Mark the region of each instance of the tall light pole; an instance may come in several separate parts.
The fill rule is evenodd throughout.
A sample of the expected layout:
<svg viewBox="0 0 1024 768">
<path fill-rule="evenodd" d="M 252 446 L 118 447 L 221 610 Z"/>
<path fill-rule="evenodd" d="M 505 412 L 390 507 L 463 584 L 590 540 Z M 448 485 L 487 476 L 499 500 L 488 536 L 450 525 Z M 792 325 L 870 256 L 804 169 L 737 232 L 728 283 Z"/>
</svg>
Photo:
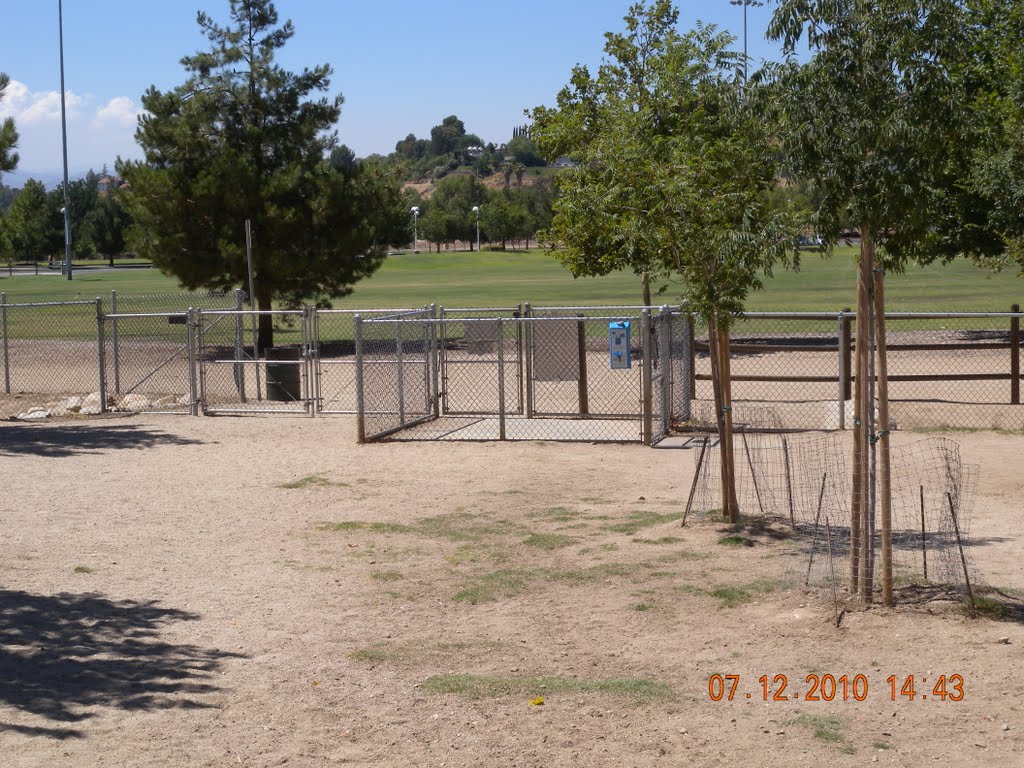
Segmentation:
<svg viewBox="0 0 1024 768">
<path fill-rule="evenodd" d="M 472 211 L 476 216 L 476 249 L 479 254 L 480 251 L 480 210 L 479 206 L 473 206 Z"/>
<path fill-rule="evenodd" d="M 413 252 L 418 254 L 418 217 L 421 209 L 417 206 L 412 206 L 411 210 L 414 220 L 414 233 Z"/>
<path fill-rule="evenodd" d="M 730 4 L 743 7 L 743 38 L 744 70 L 744 85 L 748 78 L 748 59 L 747 40 L 748 36 L 747 15 L 747 7 L 760 7 L 766 4 L 761 0 L 730 0 Z"/>
<path fill-rule="evenodd" d="M 62 0 L 58 0 L 59 43 L 60 63 L 62 140 L 63 152 L 63 192 L 64 206 L 62 210 L 64 218 L 65 238 L 65 249 L 64 270 L 68 281 L 72 280 L 72 252 L 71 248 L 70 207 L 68 193 L 69 180 L 68 175 L 67 136 L 63 40 L 62 7 Z"/>
</svg>

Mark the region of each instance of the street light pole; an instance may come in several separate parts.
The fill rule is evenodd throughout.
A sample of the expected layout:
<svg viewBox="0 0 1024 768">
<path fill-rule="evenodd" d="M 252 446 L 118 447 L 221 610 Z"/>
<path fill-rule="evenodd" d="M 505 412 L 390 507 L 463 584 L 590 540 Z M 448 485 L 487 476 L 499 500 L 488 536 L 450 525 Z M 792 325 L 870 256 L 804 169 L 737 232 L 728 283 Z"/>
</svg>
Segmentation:
<svg viewBox="0 0 1024 768">
<path fill-rule="evenodd" d="M 748 38 L 747 7 L 762 7 L 765 3 L 761 0 L 730 0 L 730 4 L 735 5 L 739 5 L 743 7 L 743 43 L 744 65 L 744 84 L 746 84 L 748 77 L 748 53 L 747 42 Z"/>
<path fill-rule="evenodd" d="M 72 280 L 72 252 L 71 248 L 70 207 L 68 192 L 69 183 L 68 170 L 66 111 L 64 63 L 62 9 L 62 0 L 58 0 L 59 46 L 61 93 L 61 111 L 63 162 L 63 192 L 64 206 L 62 210 L 64 218 L 65 238 L 65 249 L 64 270 L 68 281 Z"/>
<path fill-rule="evenodd" d="M 480 210 L 479 206 L 473 206 L 472 210 L 476 215 L 476 249 L 479 254 L 480 251 Z"/>
<path fill-rule="evenodd" d="M 419 206 L 413 206 L 411 210 L 414 220 L 414 231 L 413 254 L 418 253 L 418 218 L 420 210 Z"/>
</svg>

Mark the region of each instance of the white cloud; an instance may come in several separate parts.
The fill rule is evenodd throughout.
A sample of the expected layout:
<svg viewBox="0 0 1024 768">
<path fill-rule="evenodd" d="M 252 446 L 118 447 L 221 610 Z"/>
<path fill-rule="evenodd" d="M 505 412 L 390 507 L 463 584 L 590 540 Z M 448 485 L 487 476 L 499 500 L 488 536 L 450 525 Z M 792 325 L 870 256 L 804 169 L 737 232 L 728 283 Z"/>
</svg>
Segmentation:
<svg viewBox="0 0 1024 768">
<path fill-rule="evenodd" d="M 17 123 L 28 125 L 60 119 L 60 92 L 54 91 L 32 92 L 28 87 L 13 79 L 5 92 L 4 100 L 0 105 L 0 116 L 13 117 Z M 66 93 L 66 106 L 69 119 L 79 116 L 85 99 L 71 91 Z"/>
<path fill-rule="evenodd" d="M 140 110 L 129 97 L 116 97 L 97 110 L 93 123 L 94 128 L 106 125 L 115 125 L 135 127 Z"/>
<path fill-rule="evenodd" d="M 91 168 L 98 171 L 105 164 L 111 167 L 116 157 L 138 157 L 140 153 L 133 137 L 139 108 L 129 97 L 115 97 L 100 106 L 91 95 L 83 96 L 70 91 L 66 94 L 69 167 L 73 176 Z M 32 174 L 45 174 L 59 171 L 62 165 L 60 95 L 58 91 L 33 91 L 23 83 L 11 80 L 0 106 L 0 117 L 13 117 L 20 136 L 18 151 L 20 155 L 19 172 Z"/>
</svg>

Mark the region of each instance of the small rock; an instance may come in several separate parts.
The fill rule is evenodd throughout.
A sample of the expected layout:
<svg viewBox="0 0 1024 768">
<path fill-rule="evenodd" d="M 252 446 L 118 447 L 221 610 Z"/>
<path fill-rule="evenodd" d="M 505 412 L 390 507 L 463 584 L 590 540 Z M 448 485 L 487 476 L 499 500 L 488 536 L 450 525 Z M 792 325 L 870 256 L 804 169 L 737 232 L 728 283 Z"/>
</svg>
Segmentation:
<svg viewBox="0 0 1024 768">
<path fill-rule="evenodd" d="M 1001 727 L 1003 731 L 1007 731 L 1011 730 L 1011 726 L 1008 724 L 1003 724 Z"/>
<path fill-rule="evenodd" d="M 1008 637 L 1002 637 L 998 638 L 997 643 L 1000 644 L 1009 645 L 1010 643 L 1010 638 Z"/>
<path fill-rule="evenodd" d="M 872 762 L 878 762 L 878 756 L 876 755 L 875 754 L 872 758 Z"/>
<path fill-rule="evenodd" d="M 83 405 L 79 412 L 80 414 L 85 415 L 97 415 L 101 414 L 103 409 L 98 402 L 94 404 Z"/>
</svg>

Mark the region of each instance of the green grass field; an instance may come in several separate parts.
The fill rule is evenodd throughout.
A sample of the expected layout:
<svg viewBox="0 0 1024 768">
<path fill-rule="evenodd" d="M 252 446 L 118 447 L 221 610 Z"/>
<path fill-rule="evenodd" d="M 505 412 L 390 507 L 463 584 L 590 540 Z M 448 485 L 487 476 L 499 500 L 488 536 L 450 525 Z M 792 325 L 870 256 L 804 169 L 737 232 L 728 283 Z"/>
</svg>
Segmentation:
<svg viewBox="0 0 1024 768">
<path fill-rule="evenodd" d="M 600 278 L 575 278 L 546 252 L 485 252 L 481 253 L 457 252 L 406 254 L 391 256 L 373 277 L 356 285 L 353 295 L 334 301 L 335 308 L 406 307 L 435 303 L 449 307 L 504 307 L 528 300 L 535 305 L 570 305 L 639 304 L 641 300 L 640 279 L 631 274 L 620 273 Z M 1024 279 L 1010 274 L 992 275 L 963 260 L 952 264 L 909 269 L 905 275 L 891 275 L 887 282 L 887 303 L 892 311 L 1007 311 L 1012 303 L 1024 303 Z M 778 269 L 773 278 L 765 278 L 765 289 L 752 294 L 747 304 L 750 311 L 837 310 L 855 304 L 856 253 L 854 248 L 842 248 L 826 259 L 814 252 L 804 252 L 800 272 Z M 0 271 L 0 288 L 10 302 L 106 297 L 112 289 L 121 294 L 171 293 L 181 290 L 175 280 L 154 270 L 94 271 L 79 269 L 70 283 L 58 274 L 7 277 Z M 680 292 L 672 287 L 654 303 L 677 303 Z"/>
</svg>

